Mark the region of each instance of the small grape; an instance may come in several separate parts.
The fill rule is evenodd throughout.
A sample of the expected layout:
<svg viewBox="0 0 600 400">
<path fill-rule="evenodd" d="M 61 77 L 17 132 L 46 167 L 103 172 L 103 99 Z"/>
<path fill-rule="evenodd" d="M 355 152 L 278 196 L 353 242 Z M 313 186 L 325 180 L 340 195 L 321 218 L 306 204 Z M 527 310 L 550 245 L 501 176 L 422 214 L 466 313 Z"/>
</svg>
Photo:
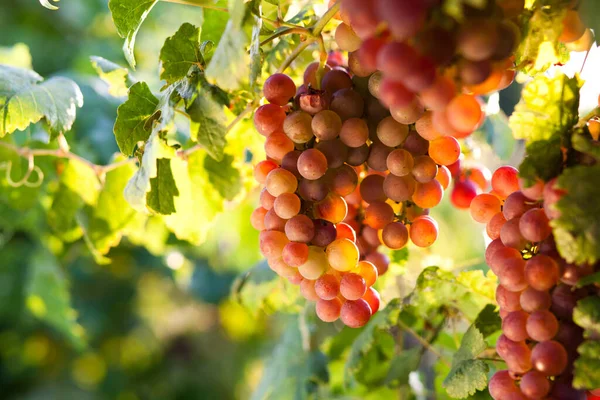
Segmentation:
<svg viewBox="0 0 600 400">
<path fill-rule="evenodd" d="M 554 315 L 549 311 L 543 310 L 533 312 L 528 318 L 526 325 L 527 332 L 529 336 L 532 339 L 539 342 L 550 340 L 555 337 L 558 331 L 559 325 L 558 321 Z"/>
<path fill-rule="evenodd" d="M 559 266 L 552 258 L 542 254 L 538 254 L 527 261 L 525 267 L 525 276 L 529 285 L 533 288 L 540 291 L 549 290 L 559 282 Z"/>
<path fill-rule="evenodd" d="M 389 147 L 396 147 L 400 145 L 404 142 L 408 135 L 408 126 L 397 122 L 395 119 L 390 116 L 385 118 L 378 124 L 377 129 L 377 135 L 380 141 L 385 145 Z"/>
<path fill-rule="evenodd" d="M 314 222 L 314 234 L 311 240 L 313 245 L 321 247 L 325 247 L 335 240 L 337 236 L 337 232 L 335 226 L 331 222 L 321 219 L 315 219 Z"/>
<path fill-rule="evenodd" d="M 307 245 L 305 243 L 295 242 L 289 242 L 283 249 L 282 257 L 284 262 L 288 265 L 292 267 L 298 267 L 306 262 L 308 259 L 309 250 Z"/>
<path fill-rule="evenodd" d="M 344 144 L 343 144 L 339 138 L 337 138 L 330 140 L 323 140 L 316 144 L 314 148 L 318 150 L 324 154 L 328 164 L 328 168 L 337 168 L 341 166 L 346 162 L 349 154 L 350 149 Z"/>
<path fill-rule="evenodd" d="M 499 168 L 493 173 L 492 178 L 492 187 L 495 192 L 499 194 L 502 198 L 506 198 L 512 193 L 519 190 L 518 175 L 518 170 L 513 167 L 509 166 L 504 166 Z"/>
<path fill-rule="evenodd" d="M 311 126 L 313 134 L 320 140 L 334 140 L 339 134 L 342 127 L 342 122 L 340 117 L 334 112 L 330 110 L 323 110 L 314 116 L 311 121 Z"/>
<path fill-rule="evenodd" d="M 488 223 L 492 219 L 494 215 L 501 211 L 501 202 L 495 195 L 483 193 L 476 196 L 472 201 L 470 205 L 470 212 L 473 219 L 478 222 L 483 223 Z"/>
<path fill-rule="evenodd" d="M 357 300 L 364 296 L 365 292 L 366 294 L 367 286 L 365 280 L 361 275 L 349 272 L 351 273 L 344 274 L 341 280 L 340 285 L 340 292 L 343 297 L 348 300 Z"/>
<path fill-rule="evenodd" d="M 342 304 L 341 299 L 335 298 L 331 300 L 325 300 L 321 299 L 317 300 L 316 307 L 316 313 L 319 319 L 325 322 L 334 322 L 340 317 L 340 313 L 342 308 Z"/>
<path fill-rule="evenodd" d="M 315 287 L 315 282 L 317 281 L 305 279 L 303 278 L 300 284 L 300 291 L 302 295 L 306 300 L 313 301 L 318 301 L 319 299 L 318 295 L 316 294 Z"/>
<path fill-rule="evenodd" d="M 357 266 L 353 271 L 363 277 L 367 286 L 367 287 L 371 287 L 376 281 L 378 277 L 378 273 L 377 269 L 374 264 L 368 261 L 359 261 Z"/>
<path fill-rule="evenodd" d="M 369 226 L 375 229 L 382 229 L 388 224 L 392 222 L 394 218 L 394 212 L 391 206 L 387 203 L 378 201 L 379 202 L 373 202 L 366 208 L 365 212 L 364 223 Z"/>
<path fill-rule="evenodd" d="M 355 243 L 347 239 L 337 239 L 328 245 L 326 250 L 327 258 L 331 267 L 339 271 L 349 271 L 356 267 L 359 259 L 359 252 Z"/>
<path fill-rule="evenodd" d="M 272 259 L 281 258 L 283 250 L 285 246 L 289 241 L 285 234 L 281 232 L 277 231 L 262 231 L 259 236 L 259 245 L 261 253 L 268 259 Z"/>
<path fill-rule="evenodd" d="M 526 240 L 533 242 L 539 242 L 549 237 L 552 232 L 548 219 L 545 213 L 542 209 L 533 209 L 524 213 L 520 218 L 519 227 L 521 233 Z"/>
<path fill-rule="evenodd" d="M 313 119 L 309 113 L 302 111 L 295 111 L 287 116 L 284 121 L 283 130 L 288 137 L 295 143 L 303 144 L 307 142 L 313 138 L 312 123 Z"/>
<path fill-rule="evenodd" d="M 358 328 L 364 326 L 369 320 L 372 314 L 371 309 L 369 305 L 366 301 L 362 299 L 351 301 L 346 301 L 343 305 L 340 314 L 340 318 L 344 324 L 351 328 Z"/>
<path fill-rule="evenodd" d="M 438 167 L 438 171 L 435 178 L 442 186 L 445 191 L 448 187 L 450 183 L 451 179 L 451 175 L 449 169 L 445 166 L 443 165 Z"/>
<path fill-rule="evenodd" d="M 342 142 L 346 145 L 352 148 L 356 148 L 364 145 L 369 137 L 369 129 L 365 120 L 358 118 L 351 118 L 344 121 L 339 135 Z"/>
<path fill-rule="evenodd" d="M 335 224 L 343 221 L 347 214 L 348 207 L 344 198 L 334 193 L 329 193 L 325 198 L 314 205 L 315 217 L 329 221 Z"/>
<path fill-rule="evenodd" d="M 266 180 L 268 173 L 277 168 L 278 168 L 278 164 L 270 160 L 263 160 L 258 163 L 254 168 L 254 176 L 257 182 L 263 185 L 266 183 Z"/>
<path fill-rule="evenodd" d="M 252 212 L 250 220 L 251 220 L 251 224 L 256 230 L 261 231 L 266 229 L 265 226 L 264 222 L 265 214 L 266 216 L 268 210 L 262 207 L 258 207 Z"/>
<path fill-rule="evenodd" d="M 258 132 L 262 135 L 268 137 L 271 133 L 283 131 L 283 124 L 286 117 L 286 114 L 283 108 L 275 104 L 266 104 L 259 107 L 254 114 L 254 124 Z"/>
<path fill-rule="evenodd" d="M 315 226 L 313 222 L 310 218 L 302 214 L 294 216 L 285 223 L 285 234 L 291 241 L 305 243 L 309 243 L 315 236 Z"/>
<path fill-rule="evenodd" d="M 500 308 L 509 312 L 518 311 L 522 309 L 520 301 L 522 294 L 521 292 L 512 292 L 508 290 L 502 285 L 498 285 L 496 292 L 496 301 L 500 307 Z"/>
<path fill-rule="evenodd" d="M 377 201 L 385 201 L 387 197 L 384 191 L 384 182 L 385 178 L 381 175 L 376 174 L 372 174 L 365 177 L 360 184 L 359 188 L 361 197 L 365 202 L 370 203 Z"/>
<path fill-rule="evenodd" d="M 414 159 L 410 152 L 403 149 L 396 149 L 389 153 L 387 158 L 386 163 L 388 169 L 393 175 L 400 176 L 406 176 L 410 174 L 414 166 Z"/>
<path fill-rule="evenodd" d="M 505 336 L 511 340 L 518 342 L 519 341 L 523 341 L 529 338 L 528 331 L 526 327 L 529 315 L 527 312 L 521 310 L 517 311 L 509 312 L 506 317 L 503 318 L 502 323 L 502 331 Z"/>
<path fill-rule="evenodd" d="M 361 45 L 361 40 L 352 29 L 350 26 L 342 22 L 336 29 L 334 37 L 336 42 L 341 50 L 351 52 L 355 51 L 359 49 Z"/>
<path fill-rule="evenodd" d="M 430 208 L 434 207 L 440 203 L 443 196 L 443 189 L 441 184 L 436 180 L 432 180 L 425 183 L 417 183 L 415 187 L 415 191 L 412 196 L 412 200 L 418 207 L 425 208 Z"/>
<path fill-rule="evenodd" d="M 315 291 L 317 295 L 320 299 L 327 300 L 331 300 L 337 297 L 340 292 L 340 282 L 337 277 L 331 274 L 324 274 L 317 279 L 315 283 Z"/>
<path fill-rule="evenodd" d="M 400 222 L 393 222 L 386 225 L 383 230 L 382 235 L 382 239 L 384 244 L 389 248 L 395 250 L 403 248 L 407 244 L 409 237 L 408 230 L 404 224 Z"/>
<path fill-rule="evenodd" d="M 521 379 L 520 386 L 521 392 L 531 399 L 540 399 L 545 398 L 550 391 L 551 386 L 550 382 L 545 375 L 537 371 L 530 371 L 524 375 Z"/>
<path fill-rule="evenodd" d="M 328 266 L 328 261 L 327 256 L 321 248 L 313 246 L 309 246 L 309 252 L 307 260 L 305 263 L 298 267 L 298 269 L 303 278 L 313 280 L 317 279 L 327 270 Z"/>
<path fill-rule="evenodd" d="M 274 132 L 266 139 L 264 147 L 266 155 L 276 161 L 281 161 L 286 154 L 294 150 L 294 142 L 283 133 L 279 132 Z"/>
<path fill-rule="evenodd" d="M 283 193 L 276 198 L 274 204 L 274 210 L 277 215 L 282 218 L 287 220 L 295 216 L 300 212 L 301 202 L 298 196 L 292 193 Z"/>
<path fill-rule="evenodd" d="M 434 180 L 437 174 L 438 168 L 435 162 L 431 157 L 423 155 L 414 157 L 413 167 L 411 171 L 412 175 L 417 182 L 422 183 L 426 183 Z"/>
<path fill-rule="evenodd" d="M 522 235 L 519 228 L 520 218 L 521 217 L 517 217 L 507 221 L 500 230 L 500 238 L 505 246 L 514 248 L 521 251 L 525 248 L 528 242 Z"/>
<path fill-rule="evenodd" d="M 529 287 L 520 294 L 519 303 L 523 310 L 527 312 L 532 313 L 536 311 L 545 310 L 549 309 L 552 303 L 551 295 L 546 291 L 538 291 L 533 288 Z"/>
<path fill-rule="evenodd" d="M 450 136 L 445 136 L 431 141 L 429 147 L 429 155 L 437 164 L 444 165 L 448 165 L 452 164 L 457 161 L 461 153 L 460 145 L 454 137 Z"/>
<path fill-rule="evenodd" d="M 298 159 L 298 164 L 297 164 L 299 173 L 306 179 L 311 180 L 315 180 L 324 176 L 327 171 L 328 165 L 327 159 L 322 152 L 314 148 L 308 149 L 302 152 Z"/>
<path fill-rule="evenodd" d="M 383 275 L 388 270 L 390 261 L 388 257 L 384 254 L 376 251 L 373 251 L 365 256 L 365 260 L 370 262 L 374 264 L 377 269 L 379 276 Z"/>
<path fill-rule="evenodd" d="M 566 350 L 563 345 L 555 341 L 551 340 L 539 343 L 533 348 L 531 354 L 531 360 L 535 369 L 547 376 L 555 376 L 561 374 L 566 368 L 568 359 Z"/>
<path fill-rule="evenodd" d="M 329 189 L 326 180 L 323 178 L 315 180 L 311 180 L 305 179 L 301 180 L 299 186 L 298 191 L 302 199 L 313 202 L 316 201 L 320 201 L 324 200 L 329 192 Z"/>
<path fill-rule="evenodd" d="M 499 238 L 502 226 L 507 222 L 506 218 L 501 211 L 493 216 L 492 219 L 487 223 L 486 228 L 486 232 L 489 237 L 493 240 Z"/>
<path fill-rule="evenodd" d="M 263 89 L 264 96 L 269 102 L 281 106 L 285 106 L 296 93 L 296 86 L 290 77 L 284 74 L 277 73 L 270 76 L 265 82 Z"/>
<path fill-rule="evenodd" d="M 437 238 L 438 234 L 438 225 L 436 221 L 432 218 L 428 216 L 421 216 L 414 219 L 410 227 L 409 233 L 411 241 L 418 247 L 428 247 L 432 245 Z"/>
<path fill-rule="evenodd" d="M 264 222 L 265 229 L 283 232 L 284 231 L 287 220 L 282 218 L 278 216 L 274 209 L 272 209 L 267 211 L 265 215 Z"/>
</svg>

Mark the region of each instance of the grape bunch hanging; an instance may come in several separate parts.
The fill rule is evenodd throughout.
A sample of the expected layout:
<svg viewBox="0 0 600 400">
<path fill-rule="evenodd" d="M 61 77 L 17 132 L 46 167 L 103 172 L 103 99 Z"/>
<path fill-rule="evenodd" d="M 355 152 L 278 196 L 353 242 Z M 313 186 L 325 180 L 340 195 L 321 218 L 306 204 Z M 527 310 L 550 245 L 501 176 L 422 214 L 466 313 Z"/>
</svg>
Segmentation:
<svg viewBox="0 0 600 400">
<path fill-rule="evenodd" d="M 579 279 L 594 272 L 594 266 L 569 264 L 560 257 L 553 239 L 550 221 L 561 214 L 554 206 L 565 192 L 556 188 L 556 177 L 545 184 L 541 181 L 528 188 L 518 178 L 518 170 L 509 166 L 504 166 L 495 171 L 492 177 L 492 191 L 475 196 L 470 206 L 471 215 L 476 221 L 487 224 L 486 231 L 491 241 L 485 253 L 486 262 L 499 279 L 496 297 L 502 319 L 502 333 L 497 342 L 496 350 L 506 363 L 509 370 L 498 371 L 492 378 L 489 385 L 490 392 L 494 399 L 544 399 L 548 397 L 560 399 L 577 399 L 582 395 L 571 386 L 573 363 L 577 356 L 577 348 L 583 340 L 582 330 L 573 323 L 572 317 L 577 301 L 588 295 L 595 295 L 594 286 L 575 289 Z"/>
</svg>

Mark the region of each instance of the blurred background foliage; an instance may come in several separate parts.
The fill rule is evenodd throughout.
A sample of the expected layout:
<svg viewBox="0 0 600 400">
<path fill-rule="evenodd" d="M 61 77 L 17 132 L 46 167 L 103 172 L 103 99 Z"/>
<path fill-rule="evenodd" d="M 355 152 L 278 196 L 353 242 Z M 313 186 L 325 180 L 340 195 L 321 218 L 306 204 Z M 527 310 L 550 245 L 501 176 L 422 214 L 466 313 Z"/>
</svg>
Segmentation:
<svg viewBox="0 0 600 400">
<path fill-rule="evenodd" d="M 294 385 L 311 382 L 310 392 L 321 398 L 398 398 L 404 389 L 379 388 L 367 391 L 360 383 L 348 389 L 344 384 L 344 363 L 357 331 L 318 324 L 297 298 L 296 288 L 277 280 L 259 259 L 258 236 L 248 221 L 258 195 L 254 189 L 246 198 L 227 205 L 214 224 L 205 243 L 198 248 L 177 240 L 156 216 L 134 230 L 108 254 L 111 264 L 97 265 L 82 239 L 67 245 L 49 231 L 44 210 L 51 200 L 45 191 L 25 190 L 18 199 L 11 198 L 0 184 L 0 399 L 191 399 L 302 398 Z M 107 163 L 118 149 L 112 131 L 117 106 L 124 100 L 112 97 L 94 70 L 89 57 L 95 54 L 125 66 L 122 48 L 105 0 L 67 2 L 56 12 L 41 7 L 37 0 L 3 1 L 0 9 L 0 62 L 34 69 L 43 76 L 63 75 L 72 78 L 81 86 L 85 100 L 73 130 L 67 134 L 73 152 L 99 164 Z M 384 302 L 409 294 L 422 270 L 432 264 L 451 271 L 486 269 L 482 256 L 485 244 L 481 226 L 471 221 L 467 212 L 452 209 L 447 197 L 432 213 L 440 223 L 440 238 L 430 249 L 391 255 L 395 262 L 387 276 L 378 283 Z M 201 9 L 159 2 L 141 29 L 136 46 L 137 69 L 134 76 L 156 89 L 160 88 L 158 54 L 165 38 L 173 34 L 184 21 L 200 25 L 205 17 Z M 500 110 L 465 147 L 467 159 L 493 167 L 508 162 L 516 164 L 521 154 L 507 129 L 505 117 Z M 421 377 L 410 380 L 411 390 L 402 398 L 427 397 L 422 385 L 433 386 L 431 359 L 424 359 Z M 61 165 L 56 159 L 38 159 L 51 187 Z M 500 104 L 509 113 L 520 92 L 518 85 L 504 94 Z M 43 135 L 37 126 L 12 136 L 17 144 Z M 458 335 L 443 334 L 439 341 L 452 353 L 459 345 Z M 304 343 L 307 328 L 317 345 Z"/>
</svg>

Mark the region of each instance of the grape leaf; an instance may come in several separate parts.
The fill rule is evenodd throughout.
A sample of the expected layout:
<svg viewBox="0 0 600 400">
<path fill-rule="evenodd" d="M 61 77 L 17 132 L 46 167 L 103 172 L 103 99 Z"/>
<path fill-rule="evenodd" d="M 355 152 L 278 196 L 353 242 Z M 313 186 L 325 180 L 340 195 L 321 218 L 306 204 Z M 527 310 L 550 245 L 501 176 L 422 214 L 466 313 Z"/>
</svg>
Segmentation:
<svg viewBox="0 0 600 400">
<path fill-rule="evenodd" d="M 223 210 L 223 199 L 210 183 L 207 172 L 204 168 L 205 153 L 201 151 L 196 151 L 189 156 L 187 163 L 177 157 L 171 160 L 171 169 L 179 194 L 174 200 L 175 208 L 178 212 L 163 217 L 168 228 L 181 240 L 186 240 L 194 244 L 199 244 L 203 242 L 214 221 L 215 217 Z"/>
<path fill-rule="evenodd" d="M 392 359 L 387 375 L 385 379 L 385 384 L 391 387 L 396 387 L 408 384 L 409 380 L 409 374 L 418 369 L 422 356 L 423 352 L 420 347 L 413 347 L 402 351 Z"/>
<path fill-rule="evenodd" d="M 519 176 L 524 179 L 525 183 L 531 186 L 539 179 L 547 181 L 560 174 L 562 167 L 563 155 L 561 149 L 561 142 L 560 137 L 554 137 L 547 140 L 540 140 L 530 143 L 526 148 L 526 156 L 519 167 Z"/>
<path fill-rule="evenodd" d="M 344 379 L 347 385 L 353 383 L 356 379 L 357 374 L 364 366 L 368 362 L 366 356 L 373 348 L 381 343 L 381 335 L 386 335 L 390 338 L 392 337 L 385 331 L 397 323 L 400 312 L 400 299 L 394 299 L 382 310 L 378 311 L 369 321 L 352 345 L 345 364 L 345 368 Z M 384 366 L 385 370 L 381 376 L 384 380 L 387 374 L 388 366 Z M 373 366 L 373 363 L 368 364 Z"/>
<path fill-rule="evenodd" d="M 600 165 L 592 166 L 578 166 L 566 169 L 558 179 L 558 186 L 567 192 L 555 205 L 555 208 L 561 212 L 560 217 L 551 221 L 558 250 L 566 262 L 579 264 L 588 263 L 593 264 L 600 259 L 600 244 L 598 240 L 600 236 L 600 204 L 597 200 L 600 195 Z"/>
<path fill-rule="evenodd" d="M 473 325 L 482 334 L 484 338 L 487 337 L 501 329 L 501 325 L 502 321 L 497 310 L 495 304 L 488 304 L 479 314 Z"/>
<path fill-rule="evenodd" d="M 147 211 L 147 194 L 151 189 L 151 179 L 158 177 L 158 171 L 157 160 L 161 158 L 171 158 L 174 154 L 174 150 L 166 145 L 163 140 L 159 137 L 159 132 L 156 131 L 152 133 L 145 146 L 140 167 L 133 177 L 129 181 L 124 191 L 125 198 L 132 207 L 139 211 Z"/>
<path fill-rule="evenodd" d="M 47 218 L 48 224 L 53 232 L 62 240 L 66 242 L 72 242 L 81 238 L 83 234 L 81 227 L 77 221 L 77 214 L 84 205 L 82 198 L 78 194 L 71 190 L 62 182 L 54 196 L 52 204 L 47 214 Z"/>
<path fill-rule="evenodd" d="M 129 73 L 128 69 L 110 61 L 98 56 L 91 56 L 90 58 L 92 65 L 99 76 L 109 87 L 109 94 L 116 97 L 124 97 L 128 95 L 128 88 L 134 84 L 135 82 Z"/>
<path fill-rule="evenodd" d="M 109 0 L 109 7 L 115 26 L 120 37 L 125 38 L 123 49 L 125 56 L 131 67 L 135 69 L 136 63 L 134 55 L 134 47 L 136 36 L 141 25 L 158 0 Z"/>
<path fill-rule="evenodd" d="M 311 383 L 325 383 L 327 376 L 327 360 L 320 351 L 308 351 L 303 348 L 303 339 L 298 322 L 291 322 L 288 326 L 281 339 L 275 348 L 272 355 L 266 364 L 261 380 L 250 398 L 252 400 L 275 399 L 286 399 L 305 400 L 309 398 Z"/>
<path fill-rule="evenodd" d="M 194 100 L 187 108 L 187 112 L 190 117 L 190 129 L 192 139 L 203 145 L 209 155 L 219 162 L 223 159 L 223 154 L 226 143 L 225 137 L 227 133 L 227 118 L 222 105 L 217 102 L 207 89 L 199 91 L 198 95 Z"/>
<path fill-rule="evenodd" d="M 52 78 L 46 81 L 34 71 L 4 65 L 0 65 L 0 116 L 1 120 L 0 127 L 0 138 L 17 130 L 25 130 L 31 123 L 36 123 L 42 119 L 46 121 L 53 139 L 59 134 L 70 130 L 74 122 L 77 108 L 83 106 L 83 96 L 80 89 L 75 82 L 69 79 L 60 77 Z"/>
<path fill-rule="evenodd" d="M 566 62 L 569 54 L 561 50 L 565 47 L 557 40 L 562 30 L 562 23 L 568 2 L 561 1 L 554 4 L 541 4 L 545 2 L 535 2 L 534 10 L 529 10 L 522 14 L 521 19 L 521 27 L 522 37 L 520 44 L 515 53 L 517 67 L 522 71 L 533 76 L 545 71 L 551 66 L 560 62 Z"/>
<path fill-rule="evenodd" d="M 114 126 L 114 132 L 117 143 L 122 153 L 128 156 L 132 156 L 138 142 L 148 140 L 152 131 L 152 122 L 159 104 L 159 100 L 154 96 L 145 82 L 138 82 L 129 89 L 128 99 L 117 108 L 117 117 Z"/>
<path fill-rule="evenodd" d="M 578 282 L 577 283 L 576 287 L 583 287 L 588 285 L 600 283 L 600 272 L 596 272 L 596 273 L 580 278 Z"/>
<path fill-rule="evenodd" d="M 444 381 L 443 386 L 451 397 L 456 398 L 465 398 L 474 394 L 478 390 L 484 390 L 487 385 L 487 375 L 489 368 L 484 361 L 475 358 L 486 349 L 487 345 L 481 332 L 473 324 L 463 336 L 459 350 L 455 354 L 452 361 L 452 367 L 450 372 Z"/>
<path fill-rule="evenodd" d="M 93 209 L 88 228 L 88 232 L 91 244 L 101 254 L 107 254 L 110 248 L 116 246 L 119 242 L 124 231 L 133 220 L 137 213 L 129 205 L 124 198 L 123 193 L 127 183 L 135 171 L 134 165 L 130 163 L 109 171 L 106 175 L 105 180 L 101 191 L 98 197 L 96 206 Z M 112 162 L 118 162 L 126 159 L 122 156 L 118 155 L 113 158 Z"/>
<path fill-rule="evenodd" d="M 14 67 L 22 68 L 27 69 L 32 69 L 32 59 L 29 48 L 26 44 L 22 43 L 17 43 L 11 47 L 0 47 L 0 64 L 10 65 Z"/>
<path fill-rule="evenodd" d="M 576 129 L 571 139 L 571 144 L 574 149 L 578 151 L 589 155 L 594 158 L 598 161 L 600 160 L 600 145 L 597 141 L 593 140 L 589 134 L 589 131 L 587 132 L 577 129 Z"/>
<path fill-rule="evenodd" d="M 85 345 L 83 328 L 77 323 L 75 311 L 72 307 L 68 286 L 68 282 L 55 257 L 45 249 L 39 248 L 32 256 L 29 267 L 29 276 L 26 288 L 26 305 L 31 314 L 37 318 L 48 323 L 69 339 L 74 346 L 80 349 Z"/>
<path fill-rule="evenodd" d="M 600 334 L 600 297 L 594 296 L 590 296 L 578 301 L 577 305 L 573 312 L 573 321 L 585 330 L 584 335 L 585 338 L 597 338 Z"/>
<path fill-rule="evenodd" d="M 234 157 L 226 153 L 221 161 L 216 161 L 211 157 L 205 158 L 204 165 L 209 177 L 211 184 L 215 187 L 222 197 L 230 201 L 239 193 L 242 187 L 241 175 L 239 170 L 233 166 Z"/>
<path fill-rule="evenodd" d="M 244 273 L 238 277 L 232 286 L 232 294 L 238 302 L 253 313 L 262 313 L 271 314 L 282 311 L 297 312 L 301 310 L 298 301 L 300 297 L 298 288 L 279 276 L 268 266 L 267 262 L 263 260 L 250 270 Z"/>
<path fill-rule="evenodd" d="M 596 340 L 586 340 L 577 349 L 579 355 L 574 364 L 574 371 L 573 386 L 578 389 L 585 389 L 592 390 L 600 387 L 600 341 Z"/>
<path fill-rule="evenodd" d="M 208 81 L 224 89 L 229 90 L 237 89 L 242 82 L 249 77 L 249 59 L 246 50 L 248 39 L 243 29 L 245 8 L 243 0 L 230 0 L 228 8 L 231 15 L 224 32 L 206 70 L 206 77 Z"/>
<path fill-rule="evenodd" d="M 179 195 L 172 173 L 170 163 L 170 159 L 166 158 L 158 158 L 156 161 L 157 176 L 150 179 L 150 192 L 147 193 L 146 198 L 148 208 L 160 214 L 167 215 L 171 214 L 175 212 L 174 197 Z"/>
<path fill-rule="evenodd" d="M 85 203 L 92 206 L 95 205 L 101 188 L 101 185 L 95 172 L 90 165 L 87 164 L 75 159 L 70 159 L 67 164 L 61 176 L 61 181 L 65 186 L 68 189 L 80 196 Z"/>
<path fill-rule="evenodd" d="M 569 78 L 565 75 L 560 74 L 553 78 L 540 75 L 527 84 L 523 90 L 521 99 L 510 118 L 509 123 L 515 138 L 529 141 L 544 140 L 563 135 L 578 121 L 579 93 L 581 82 L 577 77 Z"/>
<path fill-rule="evenodd" d="M 428 267 L 420 274 L 415 288 L 409 299 L 410 303 L 422 317 L 426 318 L 437 311 L 440 307 L 454 307 L 461 311 L 470 321 L 474 321 L 482 309 L 488 304 L 494 303 L 494 293 L 497 282 L 495 277 L 491 272 L 485 277 L 482 270 L 465 271 L 456 276 L 450 272 L 444 271 L 437 267 Z"/>
<path fill-rule="evenodd" d="M 193 65 L 204 68 L 204 60 L 200 50 L 200 45 L 199 41 L 200 35 L 200 29 L 189 23 L 184 23 L 174 35 L 166 39 L 164 44 L 160 52 L 161 70 L 160 78 L 171 84 L 181 79 L 185 78 L 188 72 Z"/>
</svg>

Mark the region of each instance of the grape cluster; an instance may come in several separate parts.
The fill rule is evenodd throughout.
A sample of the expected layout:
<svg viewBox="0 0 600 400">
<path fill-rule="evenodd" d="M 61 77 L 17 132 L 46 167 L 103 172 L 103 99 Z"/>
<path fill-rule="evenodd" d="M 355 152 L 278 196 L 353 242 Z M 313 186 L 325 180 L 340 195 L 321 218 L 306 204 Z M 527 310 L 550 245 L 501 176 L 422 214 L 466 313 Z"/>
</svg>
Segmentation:
<svg viewBox="0 0 600 400">
<path fill-rule="evenodd" d="M 490 170 L 486 167 L 482 165 L 476 164 L 463 165 L 462 154 L 460 159 L 448 167 L 453 177 L 453 183 L 450 195 L 450 199 L 453 206 L 459 209 L 469 209 L 472 200 L 479 194 L 488 190 L 491 183 L 491 179 L 492 175 Z"/>
<path fill-rule="evenodd" d="M 560 214 L 553 206 L 565 192 L 555 187 L 556 178 L 544 184 L 541 180 L 531 187 L 525 187 L 518 177 L 518 170 L 509 166 L 503 166 L 495 171 L 491 178 L 492 191 L 475 196 L 470 205 L 470 213 L 474 220 L 486 224 L 486 231 L 491 241 L 486 250 L 485 257 L 490 269 L 498 276 L 499 284 L 496 294 L 502 320 L 502 333 L 497 342 L 496 350 L 506 363 L 509 370 L 497 372 L 490 381 L 489 389 L 493 399 L 578 399 L 581 394 L 571 387 L 572 373 L 572 364 L 577 356 L 576 349 L 582 341 L 582 330 L 572 322 L 572 314 L 578 300 L 589 294 L 587 288 L 575 289 L 576 284 L 580 278 L 594 272 L 594 266 L 568 264 L 558 255 L 549 222 Z"/>
<path fill-rule="evenodd" d="M 260 249 L 274 271 L 299 286 L 305 298 L 316 302 L 317 315 L 324 321 L 334 321 L 339 318 L 348 326 L 357 327 L 364 325 L 379 307 L 379 295 L 372 286 L 379 275 L 387 271 L 389 263 L 387 255 L 379 251 L 382 245 L 390 249 L 401 249 L 410 241 L 417 246 L 429 247 L 438 237 L 438 223 L 429 215 L 429 209 L 440 202 L 452 178 L 446 165 L 454 164 L 460 156 L 460 145 L 454 137 L 434 134 L 430 113 L 421 110 L 410 116 L 391 113 L 374 95 L 373 77 L 356 74 L 337 64 L 337 57 L 330 57 L 332 65 L 312 63 L 305 70 L 303 83 L 298 89 L 292 79 L 285 74 L 274 74 L 265 81 L 263 92 L 267 102 L 255 111 L 254 121 L 257 131 L 266 137 L 265 148 L 267 159 L 255 165 L 255 177 L 264 187 L 260 196 L 260 205 L 252 214 L 252 225 L 260 231 Z"/>
<path fill-rule="evenodd" d="M 465 5 L 463 9 L 464 19 L 459 21 L 443 13 L 438 1 L 414 0 L 342 0 L 339 17 L 342 21 L 335 33 L 336 40 L 342 49 L 349 51 L 349 65 L 351 72 L 359 76 L 371 76 L 371 85 L 377 88 L 372 93 L 391 110 L 392 115 L 411 124 L 427 109 L 423 117 L 428 125 L 426 138 L 434 143 L 438 140 L 467 137 L 482 124 L 485 116 L 476 96 L 505 88 L 514 80 L 513 53 L 520 36 L 519 28 L 512 20 L 523 11 L 524 1 L 485 1 L 484 7 L 480 9 Z"/>
</svg>

